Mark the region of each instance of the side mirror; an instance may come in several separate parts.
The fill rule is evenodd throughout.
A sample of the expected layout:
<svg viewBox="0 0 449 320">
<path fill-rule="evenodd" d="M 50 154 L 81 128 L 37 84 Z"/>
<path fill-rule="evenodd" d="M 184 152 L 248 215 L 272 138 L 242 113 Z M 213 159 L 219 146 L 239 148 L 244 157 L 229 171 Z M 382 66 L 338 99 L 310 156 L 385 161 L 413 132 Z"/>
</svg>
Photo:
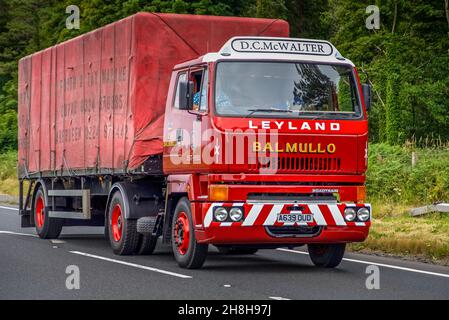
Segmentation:
<svg viewBox="0 0 449 320">
<path fill-rule="evenodd" d="M 193 93 L 194 85 L 193 81 L 181 81 L 179 84 L 179 106 L 180 110 L 193 110 Z"/>
<path fill-rule="evenodd" d="M 363 84 L 362 87 L 363 94 L 366 108 L 367 111 L 370 111 L 372 102 L 372 88 L 371 84 Z"/>
</svg>

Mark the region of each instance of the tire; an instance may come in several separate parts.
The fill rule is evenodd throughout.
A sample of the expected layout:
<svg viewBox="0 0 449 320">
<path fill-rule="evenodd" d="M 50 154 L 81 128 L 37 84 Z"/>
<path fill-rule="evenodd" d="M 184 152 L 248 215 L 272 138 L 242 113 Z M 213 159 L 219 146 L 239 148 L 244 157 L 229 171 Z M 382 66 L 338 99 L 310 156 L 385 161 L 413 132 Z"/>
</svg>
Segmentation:
<svg viewBox="0 0 449 320">
<path fill-rule="evenodd" d="M 193 220 L 190 205 L 190 203 L 187 198 L 181 198 L 176 206 L 172 222 L 171 231 L 171 239 L 172 247 L 175 259 L 181 268 L 194 269 L 201 268 L 205 261 L 207 256 L 208 248 L 207 244 L 198 244 L 195 237 Z"/>
<path fill-rule="evenodd" d="M 258 249 L 254 248 L 246 247 L 239 247 L 221 246 L 217 246 L 218 250 L 221 254 L 232 255 L 249 255 L 254 254 L 258 252 Z"/>
<path fill-rule="evenodd" d="M 113 252 L 117 255 L 130 255 L 135 253 L 136 251 L 139 239 L 139 235 L 137 232 L 137 220 L 125 219 L 125 205 L 121 191 L 117 191 L 113 194 L 108 211 L 108 227 L 109 241 Z"/>
<path fill-rule="evenodd" d="M 315 266 L 320 267 L 329 268 L 333 268 L 339 265 L 343 258 L 345 251 L 346 244 L 309 244 L 308 249 L 309 255 L 311 259 Z"/>
<path fill-rule="evenodd" d="M 154 251 L 157 244 L 157 237 L 154 237 L 150 234 L 146 235 L 148 234 L 143 235 L 143 234 L 139 236 L 139 241 L 135 253 L 138 255 L 149 255 L 153 254 Z"/>
<path fill-rule="evenodd" d="M 45 239 L 53 239 L 58 238 L 61 232 L 64 223 L 63 219 L 49 217 L 46 209 L 48 201 L 45 195 L 43 188 L 40 186 L 36 193 L 34 202 L 33 207 L 33 212 L 36 232 L 40 238 Z"/>
</svg>

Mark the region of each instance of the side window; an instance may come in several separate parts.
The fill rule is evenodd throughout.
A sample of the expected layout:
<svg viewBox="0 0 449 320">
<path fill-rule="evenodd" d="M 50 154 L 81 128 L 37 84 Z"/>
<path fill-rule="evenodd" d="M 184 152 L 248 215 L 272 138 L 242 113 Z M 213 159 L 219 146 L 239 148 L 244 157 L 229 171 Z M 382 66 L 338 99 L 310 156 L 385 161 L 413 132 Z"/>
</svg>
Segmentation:
<svg viewBox="0 0 449 320">
<path fill-rule="evenodd" d="M 176 92 L 175 96 L 174 105 L 173 105 L 175 109 L 179 109 L 179 101 L 180 83 L 182 81 L 186 81 L 187 79 L 187 74 L 185 73 L 183 73 L 178 76 L 178 78 L 176 88 Z"/>
<path fill-rule="evenodd" d="M 208 85 L 209 83 L 208 78 L 208 74 L 207 70 L 205 70 L 202 84 L 201 92 L 200 105 L 199 107 L 200 111 L 207 111 L 208 109 Z"/>
<path fill-rule="evenodd" d="M 191 78 L 194 83 L 194 90 L 193 109 L 197 111 L 207 111 L 208 95 L 208 75 L 207 70 L 203 70 L 199 71 L 196 71 L 191 74 Z"/>
</svg>

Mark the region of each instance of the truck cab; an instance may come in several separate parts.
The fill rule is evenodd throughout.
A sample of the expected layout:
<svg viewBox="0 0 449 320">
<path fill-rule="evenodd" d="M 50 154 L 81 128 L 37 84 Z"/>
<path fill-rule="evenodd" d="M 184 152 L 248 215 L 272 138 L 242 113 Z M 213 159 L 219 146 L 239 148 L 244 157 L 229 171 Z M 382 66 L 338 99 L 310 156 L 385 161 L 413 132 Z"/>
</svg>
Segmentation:
<svg viewBox="0 0 449 320">
<path fill-rule="evenodd" d="M 263 37 L 234 37 L 227 42 L 219 52 L 207 54 L 196 59 L 179 64 L 173 69 L 165 112 L 163 166 L 167 179 L 167 194 L 185 194 L 192 214 L 181 214 L 175 210 L 172 231 L 173 248 L 178 262 L 185 258 L 188 246 L 213 244 L 224 251 L 253 250 L 284 246 L 293 247 L 307 244 L 314 264 L 329 267 L 336 266 L 342 259 L 346 243 L 364 241 L 368 234 L 371 217 L 371 206 L 365 202 L 365 174 L 367 167 L 368 132 L 367 113 L 370 97 L 369 87 L 361 84 L 354 64 L 342 56 L 331 43 L 319 40 Z"/>
</svg>

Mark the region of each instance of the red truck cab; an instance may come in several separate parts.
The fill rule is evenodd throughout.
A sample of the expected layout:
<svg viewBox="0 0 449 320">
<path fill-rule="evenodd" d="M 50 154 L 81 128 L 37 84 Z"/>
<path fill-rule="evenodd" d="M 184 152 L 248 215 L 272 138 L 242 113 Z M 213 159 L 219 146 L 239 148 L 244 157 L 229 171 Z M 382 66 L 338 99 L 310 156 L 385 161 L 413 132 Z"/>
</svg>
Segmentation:
<svg viewBox="0 0 449 320">
<path fill-rule="evenodd" d="M 253 251 L 259 248 L 308 245 L 312 259 L 316 264 L 331 267 L 340 263 L 346 243 L 366 240 L 370 226 L 371 208 L 365 201 L 365 175 L 367 164 L 368 123 L 363 90 L 355 67 L 351 61 L 342 57 L 333 45 L 325 41 L 285 38 L 253 37 L 236 37 L 229 40 L 218 53 L 211 53 L 176 66 L 172 75 L 165 113 L 163 167 L 168 179 L 168 194 L 187 192 L 193 221 L 188 223 L 189 215 L 185 212 L 175 213 L 173 245 L 178 262 L 184 258 L 189 246 L 200 244 L 214 244 L 224 251 Z M 194 238 L 184 236 L 194 231 Z"/>
</svg>

